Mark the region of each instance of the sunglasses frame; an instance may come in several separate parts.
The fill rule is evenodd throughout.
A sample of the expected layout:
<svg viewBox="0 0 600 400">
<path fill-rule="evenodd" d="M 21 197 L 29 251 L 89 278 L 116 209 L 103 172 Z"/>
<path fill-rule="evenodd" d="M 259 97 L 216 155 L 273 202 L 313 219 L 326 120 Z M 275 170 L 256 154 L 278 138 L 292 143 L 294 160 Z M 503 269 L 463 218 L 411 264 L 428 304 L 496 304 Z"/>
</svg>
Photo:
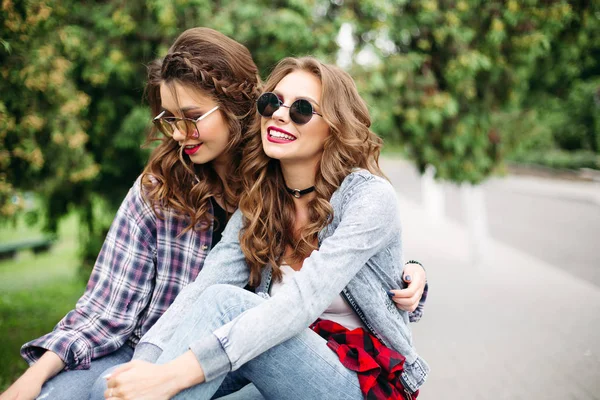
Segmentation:
<svg viewBox="0 0 600 400">
<path fill-rule="evenodd" d="M 172 138 L 175 130 L 176 129 L 183 133 L 177 126 L 178 121 L 188 121 L 194 124 L 197 130 L 197 123 L 201 121 L 221 107 L 217 105 L 213 108 L 199 117 L 195 119 L 190 118 L 168 117 L 162 117 L 168 111 L 164 110 L 155 117 L 154 117 L 152 121 L 156 128 L 162 133 L 166 136 Z M 171 128 L 171 132 L 165 132 L 162 128 L 165 126 L 161 124 L 161 120 L 165 121 Z M 187 137 L 192 135 L 186 129 L 185 136 Z M 185 127 L 188 127 L 187 123 Z"/>
<path fill-rule="evenodd" d="M 312 104 L 309 100 L 305 99 L 298 99 L 294 101 L 291 105 L 285 105 L 283 101 L 273 92 L 265 92 L 259 96 L 256 102 L 257 104 L 257 110 L 259 114 L 263 117 L 267 118 L 271 118 L 276 111 L 281 107 L 284 107 L 289 109 L 290 118 L 295 124 L 299 125 L 303 125 L 308 123 L 312 119 L 312 115 L 317 115 L 323 117 L 320 113 L 316 112 Z M 278 107 L 269 115 L 265 115 L 260 112 L 258 104 L 260 100 L 264 95 L 271 95 L 275 97 L 278 101 Z M 296 121 L 293 115 L 297 115 L 291 111 L 294 110 L 298 110 L 301 108 L 295 105 L 301 102 L 306 102 L 310 106 L 311 112 L 310 116 L 308 115 L 302 114 L 297 111 L 299 115 L 310 117 L 305 121 Z"/>
</svg>

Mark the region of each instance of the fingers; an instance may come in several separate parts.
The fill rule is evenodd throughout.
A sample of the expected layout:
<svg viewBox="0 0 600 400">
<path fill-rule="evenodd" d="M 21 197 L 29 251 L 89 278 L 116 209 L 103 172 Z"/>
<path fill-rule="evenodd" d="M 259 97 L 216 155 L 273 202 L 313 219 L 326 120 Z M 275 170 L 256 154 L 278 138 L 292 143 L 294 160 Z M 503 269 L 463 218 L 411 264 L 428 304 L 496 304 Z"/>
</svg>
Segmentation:
<svg viewBox="0 0 600 400">
<path fill-rule="evenodd" d="M 415 285 L 406 289 L 399 289 L 387 291 L 390 298 L 395 303 L 397 307 L 403 310 L 412 312 L 418 307 L 423 291 L 423 287 Z"/>
<path fill-rule="evenodd" d="M 108 388 L 104 393 L 104 398 L 108 400 L 115 400 L 119 398 L 117 397 L 115 397 L 114 388 Z"/>
<path fill-rule="evenodd" d="M 405 265 L 403 272 L 403 281 L 410 285 L 416 282 L 420 283 L 426 280 L 426 274 L 422 266 L 417 264 L 411 263 Z"/>
<path fill-rule="evenodd" d="M 417 291 L 412 294 L 408 294 L 407 289 L 401 290 L 392 290 L 388 291 L 388 294 L 397 307 L 405 311 L 413 312 L 418 306 L 421 296 L 421 294 Z"/>
<path fill-rule="evenodd" d="M 116 388 L 108 388 L 104 393 L 104 398 L 107 400 L 121 400 L 127 397 Z"/>
<path fill-rule="evenodd" d="M 136 366 L 136 361 L 132 361 L 125 364 L 117 368 L 111 373 L 109 375 L 105 376 L 105 379 L 107 379 L 110 387 L 110 381 L 112 380 L 121 374 L 129 370 L 130 370 Z"/>
</svg>

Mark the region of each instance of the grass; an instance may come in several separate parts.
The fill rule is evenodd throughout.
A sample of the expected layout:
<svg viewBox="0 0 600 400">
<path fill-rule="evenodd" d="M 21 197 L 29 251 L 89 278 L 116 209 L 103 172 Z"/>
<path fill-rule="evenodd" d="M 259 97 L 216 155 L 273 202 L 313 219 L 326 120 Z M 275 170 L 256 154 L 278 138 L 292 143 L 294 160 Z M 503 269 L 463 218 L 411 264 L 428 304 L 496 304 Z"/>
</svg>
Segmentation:
<svg viewBox="0 0 600 400">
<path fill-rule="evenodd" d="M 20 357 L 19 350 L 22 344 L 51 331 L 57 322 L 70 310 L 74 307 L 75 303 L 82 293 L 85 285 L 77 275 L 78 260 L 77 231 L 77 220 L 75 215 L 71 215 L 60 224 L 59 239 L 49 252 L 36 255 L 29 252 L 20 252 L 17 259 L 0 261 L 0 336 L 2 340 L 0 346 L 0 357 L 3 361 L 0 371 L 0 393 L 4 390 L 27 368 L 27 364 Z M 10 241 L 43 236 L 39 228 L 29 227 L 21 220 L 15 225 L 0 227 L 0 241 Z"/>
</svg>

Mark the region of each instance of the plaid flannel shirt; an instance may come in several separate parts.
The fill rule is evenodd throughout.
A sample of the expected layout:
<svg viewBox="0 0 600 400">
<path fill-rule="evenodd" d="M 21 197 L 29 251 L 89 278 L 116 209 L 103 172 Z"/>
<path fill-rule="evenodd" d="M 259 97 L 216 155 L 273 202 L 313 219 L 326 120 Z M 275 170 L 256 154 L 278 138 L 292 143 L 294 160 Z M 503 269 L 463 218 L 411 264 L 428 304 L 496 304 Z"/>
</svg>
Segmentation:
<svg viewBox="0 0 600 400">
<path fill-rule="evenodd" d="M 385 346 L 374 336 L 369 333 L 363 327 L 350 330 L 333 321 L 319 319 L 309 327 L 326 340 L 329 348 L 337 354 L 342 364 L 347 368 L 356 372 L 361 390 L 365 399 L 370 400 L 416 400 L 420 392 L 411 393 L 402 383 L 401 376 L 406 358 L 396 351 Z"/>
<path fill-rule="evenodd" d="M 167 309 L 186 285 L 194 280 L 202 267 L 206 256 L 211 246 L 212 228 L 205 231 L 190 231 L 180 235 L 187 224 L 185 220 L 175 218 L 173 213 L 163 211 L 163 219 L 157 218 L 152 210 L 142 197 L 139 177 L 121 205 L 108 233 L 84 293 L 73 309 L 57 324 L 52 332 L 25 344 L 21 349 L 21 354 L 29 364 L 34 363 L 47 350 L 53 351 L 65 362 L 67 370 L 88 369 L 92 360 L 114 352 L 126 343 L 133 347 Z"/>
</svg>

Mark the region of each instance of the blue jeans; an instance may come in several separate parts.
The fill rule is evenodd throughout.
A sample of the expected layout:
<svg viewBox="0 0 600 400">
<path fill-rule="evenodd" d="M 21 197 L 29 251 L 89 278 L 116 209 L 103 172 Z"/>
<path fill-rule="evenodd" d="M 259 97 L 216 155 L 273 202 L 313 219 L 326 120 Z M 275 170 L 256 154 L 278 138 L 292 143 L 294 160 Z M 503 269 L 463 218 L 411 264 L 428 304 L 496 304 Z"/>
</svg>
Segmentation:
<svg viewBox="0 0 600 400">
<path fill-rule="evenodd" d="M 123 364 L 131 361 L 134 351 L 129 345 L 125 345 L 116 351 L 110 354 L 92 361 L 88 370 L 80 370 L 64 371 L 58 374 L 44 384 L 37 400 L 88 400 L 92 391 L 92 387 L 105 386 L 105 381 L 104 376 L 114 369 Z M 224 390 L 219 392 L 219 396 L 231 395 L 223 398 L 223 400 L 261 400 L 262 396 L 258 392 L 247 380 L 237 379 L 231 379 L 224 385 Z M 103 391 L 99 398 L 103 399 Z"/>
<path fill-rule="evenodd" d="M 250 381 L 243 377 L 233 373 L 228 375 L 224 382 L 214 395 L 212 399 L 229 400 L 264 400 L 264 398 L 254 385 L 251 384 Z M 96 400 L 100 400 L 104 399 L 104 394 L 107 389 L 106 381 L 103 377 L 111 373 L 119 367 L 125 364 L 120 364 L 106 370 L 101 375 L 96 381 L 90 391 L 90 399 Z"/>
<path fill-rule="evenodd" d="M 40 400 L 52 400 L 56 399 L 65 400 L 84 400 L 89 398 L 90 389 L 96 380 L 103 375 L 104 371 L 114 366 L 130 361 L 135 350 L 126 344 L 116 351 L 110 354 L 92 361 L 88 370 L 77 370 L 63 371 L 45 383 L 37 399 Z"/>
<path fill-rule="evenodd" d="M 207 400 L 227 392 L 227 388 L 232 382 L 251 381 L 266 399 L 363 399 L 356 373 L 344 367 L 334 352 L 328 347 L 325 340 L 308 328 L 301 333 L 254 358 L 235 371 L 199 385 L 187 389 L 179 393 L 174 399 Z M 158 360 L 157 364 L 163 364 L 186 352 L 193 341 L 211 334 L 214 330 L 232 320 L 246 310 L 255 307 L 265 300 L 257 295 L 236 287 L 227 285 L 218 285 L 218 297 L 213 290 L 208 290 L 198 298 L 196 304 L 192 307 Z M 93 389 L 93 399 L 101 400 L 106 385 Z"/>
</svg>

